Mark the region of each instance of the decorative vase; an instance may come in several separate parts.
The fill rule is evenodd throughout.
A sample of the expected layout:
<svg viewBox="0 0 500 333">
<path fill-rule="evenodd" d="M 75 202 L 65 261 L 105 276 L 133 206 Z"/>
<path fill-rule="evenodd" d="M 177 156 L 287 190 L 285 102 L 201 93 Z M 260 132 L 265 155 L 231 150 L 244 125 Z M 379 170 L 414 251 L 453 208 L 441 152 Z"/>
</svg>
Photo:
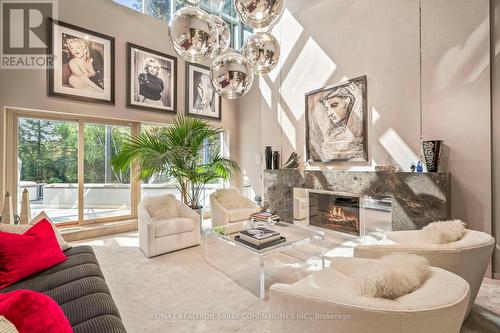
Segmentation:
<svg viewBox="0 0 500 333">
<path fill-rule="evenodd" d="M 1 217 L 1 223 L 10 224 L 15 224 L 14 214 L 13 213 L 12 200 L 11 196 L 9 192 L 6 192 L 4 199 L 3 209 Z"/>
<path fill-rule="evenodd" d="M 266 146 L 265 151 L 265 157 L 266 169 L 272 169 L 273 158 L 273 154 L 272 147 L 270 146 Z"/>
<path fill-rule="evenodd" d="M 27 189 L 23 189 L 25 190 L 22 192 L 22 196 L 21 209 L 19 219 L 19 224 L 28 224 L 31 220 L 30 202 L 29 197 L 29 193 Z"/>
<path fill-rule="evenodd" d="M 439 168 L 442 140 L 422 140 L 422 152 L 427 172 L 437 172 Z"/>
<path fill-rule="evenodd" d="M 280 167 L 279 163 L 280 159 L 280 155 L 279 151 L 274 151 L 274 152 L 272 156 L 273 164 L 273 169 L 279 169 Z"/>
</svg>

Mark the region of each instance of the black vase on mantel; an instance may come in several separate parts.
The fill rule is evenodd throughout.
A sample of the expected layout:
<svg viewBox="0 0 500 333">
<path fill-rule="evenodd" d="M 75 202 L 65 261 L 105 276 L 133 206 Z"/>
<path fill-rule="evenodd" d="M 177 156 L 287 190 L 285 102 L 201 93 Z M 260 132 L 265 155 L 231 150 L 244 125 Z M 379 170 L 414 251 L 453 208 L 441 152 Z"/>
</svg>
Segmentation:
<svg viewBox="0 0 500 333">
<path fill-rule="evenodd" d="M 273 156 L 272 154 L 273 164 L 273 169 L 279 169 L 280 167 L 280 155 L 279 151 L 274 151 Z"/>
<path fill-rule="evenodd" d="M 438 172 L 442 145 L 443 141 L 441 140 L 422 140 L 422 151 L 426 167 L 428 172 Z"/>
<path fill-rule="evenodd" d="M 273 154 L 272 147 L 270 146 L 266 146 L 265 151 L 265 157 L 266 169 L 272 169 L 273 159 Z"/>
</svg>

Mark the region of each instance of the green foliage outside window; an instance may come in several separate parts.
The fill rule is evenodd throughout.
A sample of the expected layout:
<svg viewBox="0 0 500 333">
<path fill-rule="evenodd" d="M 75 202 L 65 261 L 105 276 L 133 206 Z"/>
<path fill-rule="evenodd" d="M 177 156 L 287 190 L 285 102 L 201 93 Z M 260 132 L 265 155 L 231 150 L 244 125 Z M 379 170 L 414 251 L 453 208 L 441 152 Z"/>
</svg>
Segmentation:
<svg viewBox="0 0 500 333">
<path fill-rule="evenodd" d="M 19 123 L 19 143 L 18 154 L 20 161 L 20 179 L 24 181 L 32 181 L 38 183 L 78 183 L 78 123 L 62 122 L 22 118 Z M 84 125 L 84 132 L 85 147 L 84 152 L 85 183 L 130 183 L 130 171 L 116 172 L 110 167 L 110 160 L 117 155 L 125 140 L 129 137 L 130 129 L 126 127 L 99 125 Z"/>
<path fill-rule="evenodd" d="M 21 165 L 21 180 L 32 181 L 39 183 L 74 183 L 78 182 L 77 165 L 78 153 L 77 155 L 78 129 L 78 124 L 47 121 L 31 119 L 21 119 L 19 129 L 19 148 L 18 152 Z"/>
</svg>

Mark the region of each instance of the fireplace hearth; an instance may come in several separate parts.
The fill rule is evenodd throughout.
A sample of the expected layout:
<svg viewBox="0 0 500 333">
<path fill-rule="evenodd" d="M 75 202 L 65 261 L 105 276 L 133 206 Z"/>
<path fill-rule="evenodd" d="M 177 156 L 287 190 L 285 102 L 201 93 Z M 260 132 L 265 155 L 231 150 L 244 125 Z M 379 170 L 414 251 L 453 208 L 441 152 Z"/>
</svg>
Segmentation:
<svg viewBox="0 0 500 333">
<path fill-rule="evenodd" d="M 352 194 L 338 193 L 326 191 L 313 191 L 309 190 L 309 224 L 356 236 L 360 236 L 360 196 L 356 194 Z"/>
</svg>

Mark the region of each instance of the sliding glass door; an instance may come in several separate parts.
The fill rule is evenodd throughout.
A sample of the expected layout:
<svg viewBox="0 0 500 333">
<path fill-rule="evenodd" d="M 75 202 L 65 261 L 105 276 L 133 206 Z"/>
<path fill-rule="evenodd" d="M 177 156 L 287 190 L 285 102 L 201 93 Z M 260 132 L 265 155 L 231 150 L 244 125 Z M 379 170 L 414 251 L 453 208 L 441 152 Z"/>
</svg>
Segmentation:
<svg viewBox="0 0 500 333">
<path fill-rule="evenodd" d="M 23 191 L 26 189 L 29 194 L 29 200 L 32 216 L 44 210 L 56 224 L 87 223 L 132 218 L 132 192 L 131 171 L 117 172 L 111 167 L 111 160 L 120 150 L 122 145 L 132 132 L 132 125 L 119 123 L 114 124 L 93 122 L 80 119 L 45 119 L 17 116 L 17 123 L 17 184 L 16 191 L 18 209 L 20 209 Z"/>
<path fill-rule="evenodd" d="M 84 183 L 83 187 L 84 195 L 84 220 L 94 220 L 119 216 L 126 216 L 131 215 L 131 192 L 130 171 L 124 172 L 115 171 L 111 165 L 111 160 L 120 150 L 126 138 L 130 136 L 131 131 L 130 127 L 112 125 L 94 124 L 84 124 Z"/>
<path fill-rule="evenodd" d="M 29 195 L 29 201 L 31 212 L 33 216 L 44 210 L 52 218 L 55 223 L 73 222 L 78 221 L 78 123 L 71 121 L 60 121 L 26 118 L 18 118 L 18 177 L 17 198 L 19 208 L 21 203 L 22 193 L 26 189 Z"/>
</svg>

